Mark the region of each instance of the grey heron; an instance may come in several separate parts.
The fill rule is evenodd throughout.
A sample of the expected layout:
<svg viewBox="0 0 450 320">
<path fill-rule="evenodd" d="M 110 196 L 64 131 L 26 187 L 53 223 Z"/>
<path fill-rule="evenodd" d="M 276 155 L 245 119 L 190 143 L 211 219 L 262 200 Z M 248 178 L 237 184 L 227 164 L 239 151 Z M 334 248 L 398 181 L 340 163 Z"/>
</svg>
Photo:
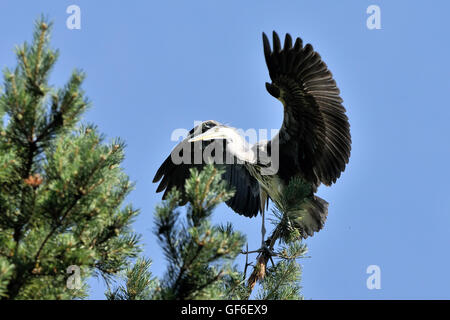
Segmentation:
<svg viewBox="0 0 450 320">
<path fill-rule="evenodd" d="M 235 190 L 234 197 L 225 203 L 237 213 L 249 217 L 254 217 L 260 212 L 263 218 L 262 232 L 264 246 L 264 212 L 269 199 L 279 205 L 283 191 L 292 177 L 301 177 L 309 186 L 308 199 L 300 209 L 301 219 L 298 227 L 304 239 L 323 228 L 328 212 L 328 203 L 314 194 L 321 183 L 329 187 L 339 178 L 349 160 L 351 147 L 350 125 L 340 98 L 340 92 L 332 75 L 327 66 L 309 43 L 304 46 L 301 39 L 297 38 L 293 45 L 291 35 L 286 34 L 283 47 L 276 32 L 273 32 L 273 49 L 267 37 L 263 32 L 263 48 L 271 82 L 266 84 L 267 92 L 281 102 L 284 108 L 284 117 L 282 125 L 277 135 L 269 141 L 261 141 L 253 145 L 248 145 L 245 139 L 233 128 L 212 120 L 203 122 L 191 130 L 186 138 L 177 145 L 160 167 L 155 176 L 153 182 L 160 182 L 156 192 L 164 191 L 163 199 L 174 186 L 183 192 L 185 180 L 189 175 L 189 169 L 193 167 L 200 168 L 205 165 L 205 158 L 201 163 L 193 161 L 196 152 L 201 154 L 214 143 L 216 144 L 214 158 L 219 154 L 233 157 L 234 161 L 226 162 L 223 177 Z M 276 149 L 278 163 L 277 170 L 269 174 L 263 172 L 272 164 L 266 158 L 272 159 Z M 182 163 L 174 163 L 172 156 L 177 153 L 189 160 Z"/>
</svg>

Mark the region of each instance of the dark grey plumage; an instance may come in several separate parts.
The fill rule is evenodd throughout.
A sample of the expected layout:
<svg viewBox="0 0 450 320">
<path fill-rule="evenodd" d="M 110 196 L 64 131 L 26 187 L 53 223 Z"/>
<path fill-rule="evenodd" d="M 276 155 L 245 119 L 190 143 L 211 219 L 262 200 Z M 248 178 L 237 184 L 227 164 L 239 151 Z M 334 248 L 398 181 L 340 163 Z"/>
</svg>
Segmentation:
<svg viewBox="0 0 450 320">
<path fill-rule="evenodd" d="M 242 164 L 227 164 L 223 177 L 236 191 L 234 196 L 227 203 L 234 211 L 245 216 L 252 217 L 263 211 L 268 197 L 276 203 L 280 201 L 280 193 L 293 177 L 300 177 L 310 185 L 311 190 L 308 200 L 300 210 L 303 221 L 301 227 L 304 237 L 310 236 L 323 227 L 327 214 L 328 203 L 314 195 L 320 183 L 330 185 L 338 179 L 349 161 L 351 146 L 350 126 L 340 96 L 340 92 L 327 66 L 310 44 L 304 46 L 301 39 L 297 38 L 293 45 L 291 36 L 286 34 L 283 46 L 277 34 L 273 31 L 273 49 L 267 37 L 263 32 L 263 41 L 264 55 L 272 83 L 266 83 L 267 92 L 282 102 L 284 107 L 284 119 L 278 135 L 279 151 L 279 168 L 276 174 L 268 177 L 260 174 L 261 162 L 246 161 Z M 154 178 L 154 182 L 161 181 L 156 192 L 164 191 L 163 199 L 172 187 L 183 190 L 185 180 L 189 175 L 189 168 L 194 167 L 201 169 L 204 164 L 173 164 L 170 155 L 160 167 Z M 232 129 L 215 121 L 206 121 L 190 131 L 188 137 L 175 148 L 191 143 L 193 149 L 194 143 L 188 141 L 202 132 L 212 132 L 218 129 L 226 131 Z M 211 140 L 203 140 L 199 147 L 203 150 L 211 143 L 223 143 L 223 152 L 239 158 L 240 154 L 230 148 L 232 143 L 237 144 L 232 138 L 222 137 Z M 270 151 L 274 142 L 273 140 L 253 146 L 255 152 L 260 148 Z"/>
<path fill-rule="evenodd" d="M 284 179 L 297 174 L 302 174 L 310 183 L 330 185 L 339 178 L 349 160 L 351 147 L 350 126 L 335 82 L 330 71 L 310 44 L 303 47 L 301 38 L 297 38 L 293 47 L 291 36 L 287 34 L 285 40 L 283 50 L 278 36 L 274 31 L 273 36 L 273 50 L 271 50 L 267 36 L 263 34 L 264 53 L 272 83 L 265 85 L 273 88 L 268 92 L 272 94 L 276 89 L 280 94 L 274 98 L 280 99 L 284 105 L 284 119 L 280 132 L 280 150 L 290 151 L 283 154 L 287 157 L 279 158 L 285 161 L 283 168 L 287 169 L 286 172 L 280 172 Z"/>
<path fill-rule="evenodd" d="M 237 164 L 235 160 L 235 164 L 223 164 L 225 171 L 223 177 L 235 191 L 235 196 L 225 203 L 235 211 L 235 212 L 248 217 L 253 217 L 257 215 L 259 210 L 259 186 L 258 182 L 245 168 L 243 164 Z M 170 154 L 160 167 L 155 175 L 153 182 L 161 181 L 156 192 L 164 191 L 163 200 L 169 191 L 174 187 L 180 190 L 184 190 L 184 185 L 185 181 L 190 175 L 189 169 L 194 167 L 201 170 L 205 164 L 194 164 L 194 153 L 190 154 L 191 164 L 174 164 Z M 189 139 L 193 138 L 196 134 L 208 131 L 214 127 L 223 125 L 215 121 L 211 120 L 202 123 L 191 130 L 186 138 L 176 146 L 174 150 L 180 150 L 180 156 L 184 150 L 182 148 L 183 144 L 191 144 L 190 150 L 194 151 L 196 146 L 193 142 L 188 142 Z M 202 152 L 206 147 L 212 143 L 222 143 L 222 141 L 203 141 L 201 144 Z M 181 205 L 186 204 L 186 199 L 183 199 Z M 223 148 L 225 154 L 227 151 L 225 145 Z M 223 158 L 227 157 L 224 153 Z"/>
</svg>

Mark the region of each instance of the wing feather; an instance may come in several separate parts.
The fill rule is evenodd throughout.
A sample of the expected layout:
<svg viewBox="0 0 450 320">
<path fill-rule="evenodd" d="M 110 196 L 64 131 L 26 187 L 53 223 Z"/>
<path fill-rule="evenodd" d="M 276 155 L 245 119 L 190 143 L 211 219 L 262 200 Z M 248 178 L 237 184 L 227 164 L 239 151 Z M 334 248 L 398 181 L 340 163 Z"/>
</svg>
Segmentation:
<svg viewBox="0 0 450 320">
<path fill-rule="evenodd" d="M 314 183 L 322 183 L 329 185 L 335 182 L 345 168 L 350 156 L 351 146 L 350 126 L 340 95 L 340 91 L 331 73 L 321 57 L 310 44 L 303 45 L 303 40 L 297 37 L 292 47 L 292 37 L 287 33 L 282 50 L 279 36 L 273 31 L 273 51 L 267 37 L 263 32 L 263 41 L 264 55 L 272 83 L 282 92 L 280 97 L 285 107 L 285 115 L 282 127 L 280 131 L 280 148 L 284 147 L 298 152 L 296 161 L 289 162 L 298 165 L 301 172 Z"/>
<path fill-rule="evenodd" d="M 249 217 L 257 216 L 259 209 L 259 183 L 248 171 L 244 165 L 236 163 L 232 164 L 225 164 L 225 171 L 222 178 L 235 190 L 234 196 L 225 203 L 239 214 Z M 174 187 L 183 192 L 184 190 L 185 180 L 189 178 L 191 168 L 196 168 L 200 171 L 205 164 L 194 164 L 194 157 L 193 152 L 195 143 L 191 143 L 191 148 L 186 150 L 193 150 L 190 156 L 191 164 L 174 164 L 170 154 L 157 171 L 153 180 L 154 184 L 160 181 L 156 191 L 160 192 L 164 191 L 163 199 L 166 199 L 168 192 Z M 188 140 L 195 135 L 206 131 L 216 126 L 221 126 L 220 123 L 213 121 L 206 121 L 191 130 L 186 138 L 177 145 L 174 149 L 183 151 L 183 144 L 189 144 Z M 202 151 L 211 143 L 215 140 L 202 142 Z M 180 205 L 185 205 L 187 201 L 184 196 Z M 222 149 L 226 152 L 225 148 Z"/>
</svg>

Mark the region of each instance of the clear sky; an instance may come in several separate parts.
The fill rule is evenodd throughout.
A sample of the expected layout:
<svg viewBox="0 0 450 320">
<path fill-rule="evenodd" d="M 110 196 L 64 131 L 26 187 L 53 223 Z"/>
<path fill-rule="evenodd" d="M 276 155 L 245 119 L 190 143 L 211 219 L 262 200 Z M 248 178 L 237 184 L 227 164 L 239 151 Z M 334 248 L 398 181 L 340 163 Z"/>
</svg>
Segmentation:
<svg viewBox="0 0 450 320">
<path fill-rule="evenodd" d="M 1 0 L 0 5 L 0 67 L 15 66 L 13 46 L 31 38 L 33 22 L 42 12 L 54 21 L 53 46 L 61 50 L 60 58 L 54 70 L 52 82 L 59 85 L 67 80 L 73 67 L 82 68 L 88 75 L 84 88 L 94 105 L 83 120 L 93 122 L 109 137 L 121 136 L 127 142 L 125 172 L 138 184 L 127 200 L 143 211 L 133 227 L 144 236 L 145 255 L 154 259 L 153 273 L 163 275 L 165 262 L 152 230 L 154 206 L 161 201 L 151 181 L 159 165 L 175 145 L 169 138 L 175 128 L 192 128 L 194 120 L 214 119 L 239 128 L 279 128 L 282 120 L 282 106 L 266 92 L 264 84 L 269 78 L 263 57 L 261 33 L 275 30 L 280 34 L 288 33 L 312 44 L 329 66 L 341 91 L 351 124 L 353 142 L 350 162 L 345 172 L 334 186 L 319 188 L 319 195 L 329 202 L 329 217 L 324 229 L 307 241 L 310 258 L 302 260 L 304 296 L 308 299 L 450 298 L 450 199 L 449 195 L 450 131 L 449 125 L 450 51 L 448 15 L 450 5 L 449 1 L 383 1 L 379 0 L 305 1 L 270 1 L 264 0 L 228 1 L 45 1 Z M 215 221 L 230 222 L 248 235 L 250 248 L 257 248 L 260 240 L 260 219 L 250 219 L 236 215 L 222 204 L 215 213 Z M 81 30 L 66 29 L 66 7 L 76 3 L 81 9 Z M 381 10 L 381 30 L 369 30 L 366 25 L 368 5 L 377 4 Z M 378 265 L 381 271 L 381 290 L 369 290 L 366 286 L 368 265 Z M 91 280 L 91 298 L 103 298 L 104 287 L 101 281 Z"/>
</svg>

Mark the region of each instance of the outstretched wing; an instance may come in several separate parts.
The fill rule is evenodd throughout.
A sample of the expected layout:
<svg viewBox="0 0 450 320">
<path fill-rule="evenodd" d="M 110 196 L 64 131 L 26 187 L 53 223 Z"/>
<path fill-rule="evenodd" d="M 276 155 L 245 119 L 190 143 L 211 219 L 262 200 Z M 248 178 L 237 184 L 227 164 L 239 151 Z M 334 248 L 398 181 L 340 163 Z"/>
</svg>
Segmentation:
<svg viewBox="0 0 450 320">
<path fill-rule="evenodd" d="M 283 48 L 277 34 L 273 31 L 273 51 L 271 48 L 267 37 L 263 32 L 264 53 L 272 84 L 265 84 L 269 93 L 282 101 L 284 106 L 284 120 L 279 134 L 280 154 L 295 152 L 296 161 L 292 164 L 298 167 L 307 179 L 317 184 L 321 182 L 327 185 L 333 184 L 344 170 L 350 156 L 351 145 L 350 126 L 339 94 L 340 92 L 330 72 L 318 53 L 314 51 L 310 44 L 303 46 L 302 40 L 298 37 L 293 46 L 291 36 L 286 34 Z"/>
<path fill-rule="evenodd" d="M 164 200 L 168 192 L 174 187 L 183 192 L 186 179 L 190 176 L 190 168 L 196 168 L 200 171 L 205 164 L 203 159 L 198 159 L 198 155 L 203 155 L 203 150 L 213 143 L 222 143 L 225 145 L 221 148 L 216 148 L 212 151 L 219 152 L 224 152 L 223 159 L 226 159 L 226 145 L 224 140 L 214 140 L 198 142 L 189 142 L 188 140 L 216 126 L 222 126 L 219 122 L 209 120 L 202 123 L 191 130 L 186 138 L 177 145 L 174 149 L 180 157 L 189 160 L 175 164 L 170 154 L 158 170 L 153 180 L 154 183 L 160 181 L 157 192 L 164 191 L 163 198 Z M 259 183 L 248 171 L 244 165 L 236 163 L 236 161 L 232 164 L 226 164 L 224 160 L 225 171 L 223 178 L 235 191 L 234 197 L 230 199 L 225 203 L 237 213 L 249 217 L 257 216 L 260 207 L 259 194 Z M 183 155 L 184 150 L 188 150 L 189 155 Z M 186 204 L 186 199 L 183 199 L 182 205 Z M 189 144 L 189 148 L 183 148 Z M 197 157 L 193 155 L 197 152 Z"/>
</svg>

